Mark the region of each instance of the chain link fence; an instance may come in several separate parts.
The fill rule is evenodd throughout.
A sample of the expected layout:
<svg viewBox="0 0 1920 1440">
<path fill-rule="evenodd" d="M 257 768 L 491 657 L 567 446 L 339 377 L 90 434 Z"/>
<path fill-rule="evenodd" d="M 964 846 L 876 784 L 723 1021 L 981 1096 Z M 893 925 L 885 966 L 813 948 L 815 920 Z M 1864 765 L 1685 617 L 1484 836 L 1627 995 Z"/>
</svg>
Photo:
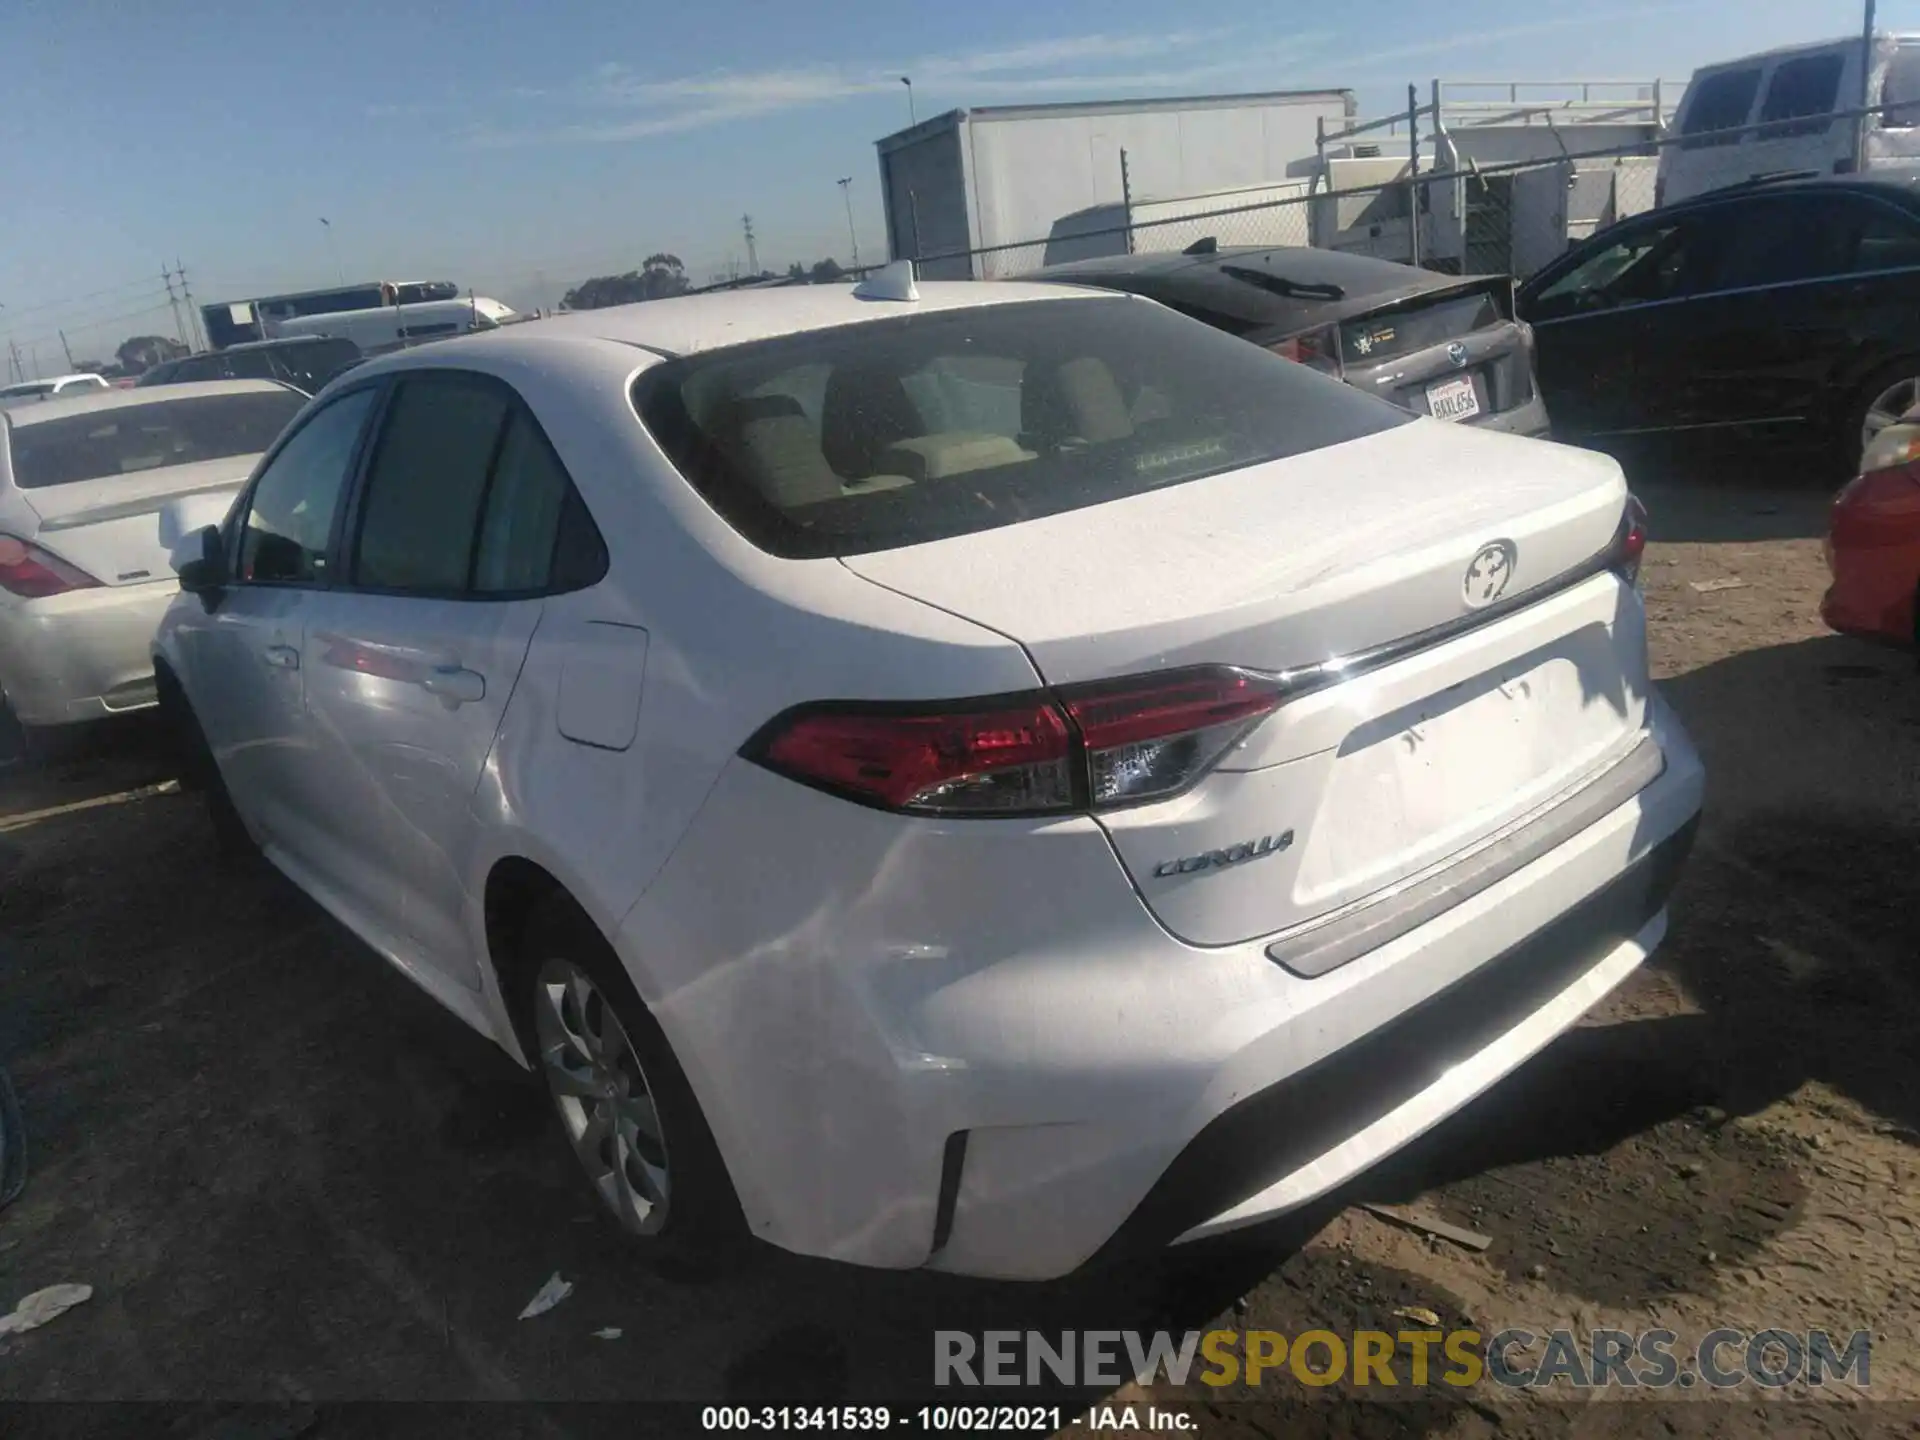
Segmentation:
<svg viewBox="0 0 1920 1440">
<path fill-rule="evenodd" d="M 1675 197 L 1780 174 L 1834 174 L 1898 161 L 1911 138 L 1914 173 L 1920 173 L 1920 109 L 1910 105 L 1845 111 L 1686 135 L 1669 134 L 1630 146 L 1580 151 L 1566 146 L 1573 133 L 1543 127 L 1560 149 L 1552 155 L 1486 165 L 1470 159 L 1470 135 L 1455 133 L 1445 149 L 1463 158 L 1453 169 L 1431 171 L 1431 159 L 1334 158 L 1313 178 L 1174 201 L 1136 200 L 1095 207 L 1057 220 L 1048 235 L 1016 243 L 928 254 L 916 266 L 925 278 L 1014 278 L 1051 265 L 1115 255 L 1177 252 L 1196 246 L 1307 246 L 1365 255 L 1455 274 L 1510 274 L 1522 280 L 1601 229 L 1662 203 L 1662 165 L 1686 182 Z"/>
</svg>

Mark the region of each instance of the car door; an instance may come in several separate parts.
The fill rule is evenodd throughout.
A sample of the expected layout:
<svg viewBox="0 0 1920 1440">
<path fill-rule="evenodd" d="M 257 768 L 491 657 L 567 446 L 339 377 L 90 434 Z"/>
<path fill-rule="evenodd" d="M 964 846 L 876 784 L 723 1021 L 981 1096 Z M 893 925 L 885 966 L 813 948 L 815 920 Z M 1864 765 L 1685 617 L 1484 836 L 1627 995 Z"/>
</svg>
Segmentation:
<svg viewBox="0 0 1920 1440">
<path fill-rule="evenodd" d="M 226 532 L 231 580 L 205 615 L 182 629 L 180 638 L 190 699 L 236 805 L 264 845 L 298 855 L 307 853 L 312 798 L 301 667 L 306 604 L 332 580 L 334 536 L 343 495 L 378 393 L 374 387 L 346 392 L 301 419 L 270 455 L 230 517 Z"/>
<path fill-rule="evenodd" d="M 1520 293 L 1520 311 L 1535 331 L 1537 374 L 1557 435 L 1567 438 L 1626 434 L 1667 428 L 1674 423 L 1673 406 L 1663 388 L 1668 364 L 1664 351 L 1676 323 L 1671 311 L 1694 287 L 1710 233 L 1697 214 L 1689 210 L 1648 216 L 1619 225 L 1536 276 Z"/>
<path fill-rule="evenodd" d="M 391 949 L 471 988 L 481 975 L 465 938 L 465 854 L 473 836 L 471 800 L 541 615 L 562 517 L 578 500 L 536 420 L 510 388 L 496 379 L 458 370 L 421 370 L 402 375 L 380 422 L 349 523 L 347 582 L 319 597 L 305 633 L 306 706 L 334 792 L 324 839 L 350 904 L 392 940 Z"/>
<path fill-rule="evenodd" d="M 1690 428 L 1731 427 L 1788 434 L 1825 415 L 1828 386 L 1858 348 L 1855 332 L 1862 311 L 1873 307 L 1875 287 L 1851 278 L 1856 256 L 1881 207 L 1865 197 L 1838 191 L 1751 195 L 1715 205 L 1708 211 L 1718 232 L 1698 292 L 1673 310 L 1678 320 L 1662 350 L 1666 389 L 1678 411 L 1676 421 Z"/>
</svg>

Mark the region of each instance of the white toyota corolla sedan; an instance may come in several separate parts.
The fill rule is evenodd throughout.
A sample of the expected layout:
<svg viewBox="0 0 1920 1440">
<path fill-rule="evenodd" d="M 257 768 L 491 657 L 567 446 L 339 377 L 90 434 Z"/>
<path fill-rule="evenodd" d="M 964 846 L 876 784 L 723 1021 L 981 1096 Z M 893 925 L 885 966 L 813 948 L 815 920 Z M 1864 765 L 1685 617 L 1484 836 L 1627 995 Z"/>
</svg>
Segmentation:
<svg viewBox="0 0 1920 1440">
<path fill-rule="evenodd" d="M 1139 298 L 1041 285 L 924 284 L 895 267 L 865 285 L 714 294 L 577 314 L 377 359 L 330 384 L 264 459 L 225 522 L 175 552 L 184 587 L 157 636 L 158 674 L 226 834 L 244 839 L 441 1003 L 544 1075 L 571 1145 L 608 1209 L 656 1250 L 703 1246 L 742 1230 L 809 1255 L 1010 1277 L 1054 1277 L 1095 1257 L 1243 1227 L 1318 1197 L 1463 1105 L 1575 1022 L 1659 943 L 1703 792 L 1696 753 L 1649 683 L 1636 575 L 1645 529 L 1617 465 L 1598 455 L 1422 419 Z"/>
</svg>

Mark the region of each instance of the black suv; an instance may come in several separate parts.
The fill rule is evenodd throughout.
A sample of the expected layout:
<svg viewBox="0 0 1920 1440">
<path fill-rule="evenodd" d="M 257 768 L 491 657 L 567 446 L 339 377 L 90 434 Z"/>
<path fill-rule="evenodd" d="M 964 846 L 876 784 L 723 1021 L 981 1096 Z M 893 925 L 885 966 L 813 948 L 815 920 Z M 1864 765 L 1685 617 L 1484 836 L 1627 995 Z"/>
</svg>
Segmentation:
<svg viewBox="0 0 1920 1440">
<path fill-rule="evenodd" d="M 334 377 L 364 359 L 359 347 L 344 338 L 312 336 L 244 343 L 221 350 L 164 362 L 143 372 L 136 382 L 137 387 L 228 379 L 267 379 L 279 381 L 311 396 Z"/>
</svg>

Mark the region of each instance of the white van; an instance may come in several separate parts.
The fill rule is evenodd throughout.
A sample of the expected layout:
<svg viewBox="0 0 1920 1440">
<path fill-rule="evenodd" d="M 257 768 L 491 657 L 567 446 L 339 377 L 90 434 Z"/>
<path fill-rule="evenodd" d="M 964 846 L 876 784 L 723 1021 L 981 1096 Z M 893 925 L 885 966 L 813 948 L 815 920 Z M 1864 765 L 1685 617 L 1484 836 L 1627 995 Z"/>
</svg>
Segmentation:
<svg viewBox="0 0 1920 1440">
<path fill-rule="evenodd" d="M 466 299 L 435 301 L 301 316 L 265 321 L 270 337 L 327 336 L 349 339 L 367 356 L 474 331 L 492 329 L 520 318 L 509 306 L 484 296 Z"/>
<path fill-rule="evenodd" d="M 1802 171 L 1830 174 L 1853 173 L 1863 155 L 1869 171 L 1920 176 L 1920 34 L 1878 34 L 1873 39 L 1863 92 L 1862 63 L 1867 54 L 1860 36 L 1779 49 L 1703 67 L 1694 72 L 1675 116 L 1672 140 L 1663 147 L 1656 195 L 1662 204 L 1764 175 Z M 1834 112 L 1893 107 L 1863 120 L 1831 118 Z"/>
</svg>

